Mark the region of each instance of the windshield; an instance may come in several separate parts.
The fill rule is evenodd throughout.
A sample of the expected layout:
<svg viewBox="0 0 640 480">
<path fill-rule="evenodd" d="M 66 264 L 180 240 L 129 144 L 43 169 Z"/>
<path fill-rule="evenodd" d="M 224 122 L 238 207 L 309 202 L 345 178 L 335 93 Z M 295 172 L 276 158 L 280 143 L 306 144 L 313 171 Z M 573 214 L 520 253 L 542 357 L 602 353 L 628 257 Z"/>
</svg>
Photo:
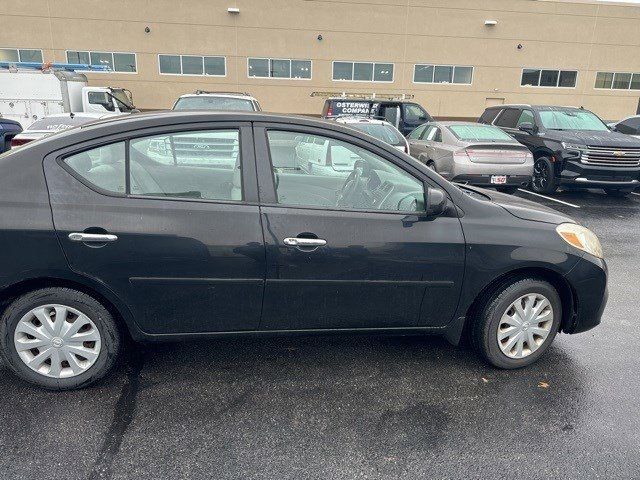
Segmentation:
<svg viewBox="0 0 640 480">
<path fill-rule="evenodd" d="M 558 110 L 556 111 L 540 111 L 539 113 L 542 125 L 547 129 L 558 130 L 578 130 L 607 131 L 607 126 L 594 114 L 588 111 L 580 110 Z"/>
<path fill-rule="evenodd" d="M 513 138 L 500 129 L 489 125 L 476 124 L 478 125 L 452 125 L 447 128 L 460 140 L 465 141 L 513 141 Z"/>
<path fill-rule="evenodd" d="M 111 95 L 117 100 L 116 103 L 120 111 L 125 112 L 130 111 L 134 108 L 129 97 L 123 89 L 111 89 Z"/>
<path fill-rule="evenodd" d="M 368 134 L 384 142 L 396 146 L 404 146 L 405 144 L 404 140 L 399 132 L 394 128 L 388 125 L 380 124 L 375 124 L 363 122 L 364 123 L 359 123 L 347 124 L 351 127 Z"/>
<path fill-rule="evenodd" d="M 96 120 L 96 118 L 76 115 L 72 117 L 71 115 L 63 117 L 51 117 L 38 120 L 31 124 L 25 131 L 32 131 L 45 130 L 54 132 L 70 128 Z"/>
<path fill-rule="evenodd" d="M 196 97 L 181 97 L 176 103 L 173 108 L 175 110 L 211 110 L 234 111 L 253 111 L 254 109 L 252 101 L 248 99 L 244 99 L 229 97 L 198 96 Z"/>
</svg>

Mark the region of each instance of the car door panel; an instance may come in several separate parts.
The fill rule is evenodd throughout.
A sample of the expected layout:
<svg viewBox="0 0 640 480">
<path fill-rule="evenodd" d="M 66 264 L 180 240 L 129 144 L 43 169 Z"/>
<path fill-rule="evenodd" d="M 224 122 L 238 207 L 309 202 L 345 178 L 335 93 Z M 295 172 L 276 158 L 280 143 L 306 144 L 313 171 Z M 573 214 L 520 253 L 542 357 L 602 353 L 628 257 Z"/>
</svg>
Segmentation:
<svg viewBox="0 0 640 480">
<path fill-rule="evenodd" d="M 457 218 L 442 218 L 429 222 L 404 223 L 402 214 L 386 213 L 342 212 L 269 206 L 263 206 L 262 211 L 268 266 L 264 306 L 261 329 L 385 328 L 446 325 L 456 305 L 460 287 L 464 254 L 464 242 Z M 283 238 L 294 237 L 303 232 L 310 232 L 327 242 L 326 246 L 310 252 L 287 246 L 283 242 Z"/>
<path fill-rule="evenodd" d="M 329 329 L 398 328 L 445 325 L 450 321 L 459 297 L 464 263 L 464 240 L 458 218 L 439 217 L 428 221 L 415 221 L 410 212 L 341 211 L 333 206 L 322 208 L 280 205 L 277 201 L 266 133 L 267 128 L 284 129 L 278 125 L 255 125 L 256 153 L 261 199 L 261 215 L 266 247 L 267 273 L 261 329 Z M 316 239 L 327 243 L 321 247 L 309 249 L 288 245 L 284 239 L 300 237 Z M 385 154 L 363 141 L 335 134 L 338 139 L 355 141 L 357 146 L 372 148 L 378 156 Z M 328 135 L 333 133 L 309 128 L 309 134 Z M 284 130 L 295 130 L 293 126 L 287 125 Z"/>
<path fill-rule="evenodd" d="M 256 329 L 259 325 L 265 270 L 264 247 L 257 198 L 251 128 L 246 124 L 239 129 L 242 148 L 242 180 L 245 185 L 245 202 L 225 202 L 164 198 L 143 198 L 121 195 L 107 195 L 89 187 L 62 166 L 58 157 L 66 151 L 50 155 L 44 162 L 55 228 L 72 270 L 95 279 L 113 291 L 130 309 L 139 328 L 147 334 L 199 333 Z M 102 245 L 87 244 L 70 240 L 69 234 L 74 232 L 108 233 L 117 236 L 117 241 Z"/>
</svg>

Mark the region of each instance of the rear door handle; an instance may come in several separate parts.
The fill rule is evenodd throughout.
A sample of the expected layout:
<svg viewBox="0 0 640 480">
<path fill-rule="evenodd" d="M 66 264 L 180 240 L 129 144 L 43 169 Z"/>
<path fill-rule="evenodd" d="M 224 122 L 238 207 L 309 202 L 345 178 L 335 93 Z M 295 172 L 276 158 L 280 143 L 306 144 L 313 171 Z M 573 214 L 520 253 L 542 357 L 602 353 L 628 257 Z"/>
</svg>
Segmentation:
<svg viewBox="0 0 640 480">
<path fill-rule="evenodd" d="M 283 240 L 284 244 L 288 246 L 303 247 L 315 247 L 324 246 L 328 243 L 324 239 L 310 238 L 288 237 Z"/>
<path fill-rule="evenodd" d="M 68 235 L 68 237 L 71 241 L 87 243 L 101 243 L 114 242 L 119 238 L 113 234 L 97 234 L 87 233 L 73 232 Z"/>
</svg>

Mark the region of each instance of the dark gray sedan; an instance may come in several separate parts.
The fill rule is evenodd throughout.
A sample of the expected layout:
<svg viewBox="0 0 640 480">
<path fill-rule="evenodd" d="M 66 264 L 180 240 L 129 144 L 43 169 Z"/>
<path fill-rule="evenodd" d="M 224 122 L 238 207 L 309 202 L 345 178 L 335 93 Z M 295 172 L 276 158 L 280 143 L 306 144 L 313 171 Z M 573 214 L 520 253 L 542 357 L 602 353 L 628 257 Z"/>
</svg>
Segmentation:
<svg viewBox="0 0 640 480">
<path fill-rule="evenodd" d="M 533 171 L 533 158 L 529 150 L 499 128 L 489 125 L 465 122 L 431 122 L 419 126 L 409 134 L 410 154 L 449 180 L 475 185 L 494 187 L 501 191 L 512 193 L 519 187 L 526 186 L 530 183 Z"/>
</svg>

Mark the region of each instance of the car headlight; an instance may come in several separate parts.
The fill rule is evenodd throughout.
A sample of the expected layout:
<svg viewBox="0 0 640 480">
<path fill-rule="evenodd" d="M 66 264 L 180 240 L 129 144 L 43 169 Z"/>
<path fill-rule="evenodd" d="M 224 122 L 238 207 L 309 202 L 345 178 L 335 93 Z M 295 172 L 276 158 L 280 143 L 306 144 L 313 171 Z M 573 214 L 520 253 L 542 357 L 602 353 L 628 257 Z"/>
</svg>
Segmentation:
<svg viewBox="0 0 640 480">
<path fill-rule="evenodd" d="M 584 145 L 575 144 L 564 142 L 560 143 L 565 151 L 566 150 L 568 154 L 580 157 L 587 149 L 588 148 Z"/>
<path fill-rule="evenodd" d="M 557 226 L 556 229 L 561 238 L 571 245 L 579 249 L 599 258 L 603 258 L 603 251 L 599 240 L 593 232 L 583 226 L 571 223 L 564 223 Z"/>
</svg>

